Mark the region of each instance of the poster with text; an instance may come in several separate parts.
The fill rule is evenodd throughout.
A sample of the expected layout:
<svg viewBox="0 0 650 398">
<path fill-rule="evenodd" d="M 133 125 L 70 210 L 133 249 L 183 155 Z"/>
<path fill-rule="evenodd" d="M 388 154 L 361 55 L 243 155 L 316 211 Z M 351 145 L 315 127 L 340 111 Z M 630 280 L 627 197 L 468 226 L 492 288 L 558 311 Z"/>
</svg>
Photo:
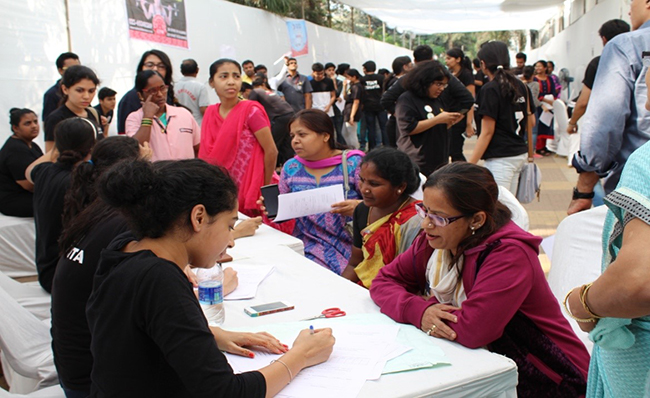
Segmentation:
<svg viewBox="0 0 650 398">
<path fill-rule="evenodd" d="M 132 38 L 165 44 L 184 48 L 188 48 L 187 27 L 184 0 L 126 0 L 127 13 L 129 28 L 129 36 Z"/>
<path fill-rule="evenodd" d="M 286 21 L 287 25 L 288 31 L 291 47 L 291 53 L 292 57 L 295 57 L 308 54 L 308 41 L 306 25 L 304 20 L 297 20 L 293 21 Z"/>
</svg>

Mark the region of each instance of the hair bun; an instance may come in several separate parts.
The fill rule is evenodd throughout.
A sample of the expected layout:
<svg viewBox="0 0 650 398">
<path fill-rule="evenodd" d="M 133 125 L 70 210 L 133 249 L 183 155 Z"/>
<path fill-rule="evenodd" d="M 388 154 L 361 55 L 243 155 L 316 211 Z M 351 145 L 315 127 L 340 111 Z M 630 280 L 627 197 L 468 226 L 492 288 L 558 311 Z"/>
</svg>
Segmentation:
<svg viewBox="0 0 650 398">
<path fill-rule="evenodd" d="M 98 187 L 101 196 L 109 205 L 126 210 L 127 210 L 142 203 L 155 189 L 157 178 L 151 163 L 143 160 L 127 160 L 119 163 L 104 173 L 100 179 Z"/>
</svg>

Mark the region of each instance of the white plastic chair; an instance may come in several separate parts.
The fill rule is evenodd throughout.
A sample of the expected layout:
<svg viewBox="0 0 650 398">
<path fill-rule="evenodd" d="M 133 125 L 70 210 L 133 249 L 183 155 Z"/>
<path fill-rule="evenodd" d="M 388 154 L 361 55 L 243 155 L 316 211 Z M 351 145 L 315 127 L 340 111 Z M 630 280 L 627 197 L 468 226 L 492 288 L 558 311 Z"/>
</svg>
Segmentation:
<svg viewBox="0 0 650 398">
<path fill-rule="evenodd" d="M 607 207 L 603 205 L 589 210 L 577 213 L 567 217 L 559 225 L 554 240 L 553 250 L 551 256 L 551 268 L 547 279 L 553 293 L 561 304 L 567 292 L 575 287 L 591 282 L 600 276 L 601 272 L 602 250 L 602 234 L 605 217 L 607 213 Z M 592 342 L 588 340 L 588 335 L 580 330 L 576 322 L 563 312 L 573 328 L 576 334 L 583 342 L 590 352 L 593 346 Z"/>
<path fill-rule="evenodd" d="M 65 394 L 62 389 L 58 384 L 54 386 L 49 387 L 27 394 L 17 394 L 8 392 L 0 388 L 0 398 L 20 398 L 24 397 L 33 398 L 65 398 Z"/>
<path fill-rule="evenodd" d="M 498 200 L 509 208 L 512 214 L 512 220 L 521 228 L 527 232 L 529 228 L 529 217 L 526 210 L 517 199 L 509 190 L 502 186 L 498 186 L 499 192 Z"/>
<path fill-rule="evenodd" d="M 38 319 L 8 294 L 4 289 L 0 288 L 0 337 L 0 349 L 2 353 L 2 364 L 3 372 L 10 387 L 10 392 L 26 394 L 58 383 L 57 373 L 54 365 L 49 322 L 43 322 Z"/>
<path fill-rule="evenodd" d="M 562 100 L 555 100 L 553 104 L 553 108 L 555 127 L 555 136 L 554 140 L 556 145 L 556 153 L 561 156 L 569 156 L 570 148 L 570 136 L 567 132 L 568 122 L 568 115 L 566 106 Z"/>
<path fill-rule="evenodd" d="M 22 306 L 28 310 L 39 319 L 43 320 L 51 318 L 51 295 L 41 288 L 38 282 L 21 283 L 0 272 L 0 288 L 4 290 Z"/>
</svg>

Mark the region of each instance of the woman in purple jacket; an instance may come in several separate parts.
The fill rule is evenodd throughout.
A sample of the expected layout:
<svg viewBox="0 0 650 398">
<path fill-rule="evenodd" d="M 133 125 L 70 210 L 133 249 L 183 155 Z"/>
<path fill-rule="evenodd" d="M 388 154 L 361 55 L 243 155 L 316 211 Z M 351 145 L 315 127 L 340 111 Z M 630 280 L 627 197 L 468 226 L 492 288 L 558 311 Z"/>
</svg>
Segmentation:
<svg viewBox="0 0 650 398">
<path fill-rule="evenodd" d="M 459 162 L 447 165 L 433 173 L 425 183 L 423 203 L 418 208 L 424 230 L 409 249 L 383 268 L 373 282 L 370 293 L 383 312 L 398 322 L 411 323 L 431 336 L 455 341 L 469 348 L 483 347 L 513 359 L 518 365 L 519 378 L 518 397 L 577 397 L 585 394 L 589 355 L 562 314 L 560 308 L 547 283 L 537 256 L 540 239 L 524 231 L 511 221 L 510 211 L 497 200 L 498 188 L 490 172 L 485 168 L 467 163 Z"/>
</svg>

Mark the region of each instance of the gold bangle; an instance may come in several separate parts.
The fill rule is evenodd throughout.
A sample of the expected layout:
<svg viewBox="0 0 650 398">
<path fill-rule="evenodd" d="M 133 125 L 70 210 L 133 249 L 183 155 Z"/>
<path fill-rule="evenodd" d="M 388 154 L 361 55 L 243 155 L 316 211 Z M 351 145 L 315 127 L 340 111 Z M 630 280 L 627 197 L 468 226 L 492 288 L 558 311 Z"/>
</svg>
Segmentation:
<svg viewBox="0 0 650 398">
<path fill-rule="evenodd" d="M 588 291 L 592 286 L 593 283 L 584 284 L 581 288 L 580 301 L 583 307 L 588 314 L 593 318 L 598 319 L 603 318 L 600 316 L 595 314 L 589 307 L 586 301 Z"/>
<path fill-rule="evenodd" d="M 282 361 L 279 359 L 275 360 L 272 360 L 271 363 L 278 362 L 282 364 L 287 370 L 289 374 L 290 378 L 289 383 L 288 381 L 287 385 L 290 384 L 293 378 L 292 372 L 291 371 L 287 364 Z"/>
<path fill-rule="evenodd" d="M 579 318 L 573 315 L 568 305 L 568 299 L 570 295 L 573 291 L 573 289 L 571 289 L 565 296 L 564 300 L 563 301 L 563 306 L 566 313 L 573 319 L 578 322 L 585 323 L 596 322 L 597 320 L 598 319 L 592 318 Z"/>
</svg>

